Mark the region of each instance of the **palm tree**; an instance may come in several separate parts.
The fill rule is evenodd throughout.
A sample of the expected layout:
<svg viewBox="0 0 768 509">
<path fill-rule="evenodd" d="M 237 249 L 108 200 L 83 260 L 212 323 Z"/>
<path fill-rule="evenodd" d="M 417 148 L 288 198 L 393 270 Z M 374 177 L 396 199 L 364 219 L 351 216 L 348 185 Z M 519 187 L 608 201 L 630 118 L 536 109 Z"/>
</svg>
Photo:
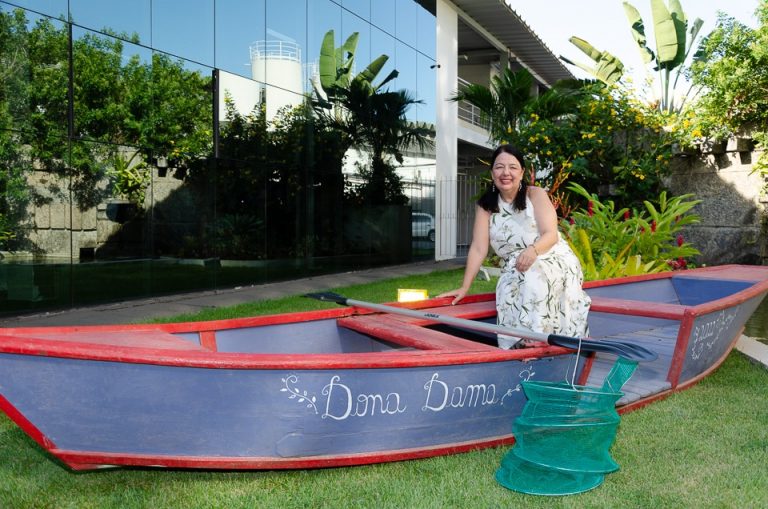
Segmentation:
<svg viewBox="0 0 768 509">
<path fill-rule="evenodd" d="M 455 101 L 467 101 L 473 104 L 479 109 L 490 126 L 489 130 L 490 140 L 495 143 L 502 143 L 510 141 L 533 112 L 540 118 L 555 119 L 573 112 L 579 100 L 583 83 L 575 80 L 566 80 L 559 82 L 552 88 L 538 95 L 534 93 L 535 80 L 529 71 L 523 69 L 516 71 L 505 69 L 501 74 L 492 78 L 490 87 L 472 83 L 456 93 L 451 99 Z"/>
<path fill-rule="evenodd" d="M 359 148 L 369 153 L 371 160 L 371 169 L 361 171 L 369 179 L 359 192 L 368 204 L 375 205 L 407 202 L 399 179 L 389 158 L 393 157 L 397 162 L 402 163 L 404 150 L 412 145 L 422 149 L 431 144 L 432 129 L 426 125 L 409 121 L 405 115 L 412 105 L 422 103 L 404 90 L 390 91 L 382 87 L 398 76 L 398 71 L 393 71 L 381 82 L 373 84 L 389 57 L 382 54 L 367 66 L 365 70 L 353 76 L 352 71 L 358 33 L 353 33 L 341 47 L 334 48 L 333 31 L 329 31 L 323 41 L 320 63 L 320 83 L 315 85 L 316 98 L 313 103 L 316 112 L 348 142 L 350 147 Z"/>
<path fill-rule="evenodd" d="M 360 190 L 363 199 L 375 205 L 389 203 L 406 203 L 407 199 L 402 191 L 402 186 L 390 158 L 392 157 L 399 163 L 403 163 L 403 151 L 411 147 L 417 147 L 422 150 L 431 144 L 432 129 L 425 124 L 415 123 L 407 119 L 406 114 L 412 105 L 423 103 L 404 90 L 379 92 L 373 91 L 362 82 L 353 81 L 348 93 L 344 98 L 343 104 L 348 114 L 338 128 L 347 133 L 355 146 L 369 152 L 371 164 L 368 182 Z"/>
</svg>

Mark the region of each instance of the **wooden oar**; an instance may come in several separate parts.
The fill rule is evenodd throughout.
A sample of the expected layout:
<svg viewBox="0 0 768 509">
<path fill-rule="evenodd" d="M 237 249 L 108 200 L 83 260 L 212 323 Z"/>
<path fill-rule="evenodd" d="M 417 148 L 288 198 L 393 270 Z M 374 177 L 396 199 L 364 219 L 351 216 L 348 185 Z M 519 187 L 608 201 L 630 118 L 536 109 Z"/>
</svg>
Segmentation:
<svg viewBox="0 0 768 509">
<path fill-rule="evenodd" d="M 526 330 L 509 328 L 491 324 L 432 313 L 350 299 L 332 292 L 318 292 L 304 295 L 307 297 L 348 306 L 353 306 L 388 313 L 420 318 L 452 325 L 460 328 L 513 336 L 541 341 L 545 341 L 549 344 L 577 350 L 611 353 L 632 361 L 652 361 L 657 358 L 657 354 L 649 349 L 633 343 L 615 340 L 594 340 L 551 334 L 538 333 Z"/>
</svg>

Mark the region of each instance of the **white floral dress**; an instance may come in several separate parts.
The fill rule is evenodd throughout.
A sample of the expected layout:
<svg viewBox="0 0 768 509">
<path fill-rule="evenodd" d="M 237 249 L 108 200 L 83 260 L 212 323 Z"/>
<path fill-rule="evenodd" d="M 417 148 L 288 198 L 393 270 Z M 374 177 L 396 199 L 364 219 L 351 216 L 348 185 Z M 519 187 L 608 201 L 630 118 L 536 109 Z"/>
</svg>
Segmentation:
<svg viewBox="0 0 768 509">
<path fill-rule="evenodd" d="M 531 200 L 526 198 L 526 210 L 518 211 L 499 197 L 499 212 L 490 215 L 490 244 L 504 262 L 496 293 L 497 321 L 499 325 L 542 333 L 581 337 L 588 336 L 587 316 L 592 299 L 582 290 L 583 275 L 579 261 L 565 240 L 558 235 L 559 240 L 549 251 L 541 254 L 524 274 L 515 268 L 516 256 L 537 239 L 539 234 Z M 510 348 L 519 341 L 519 337 L 499 335 L 498 340 L 500 348 Z"/>
</svg>

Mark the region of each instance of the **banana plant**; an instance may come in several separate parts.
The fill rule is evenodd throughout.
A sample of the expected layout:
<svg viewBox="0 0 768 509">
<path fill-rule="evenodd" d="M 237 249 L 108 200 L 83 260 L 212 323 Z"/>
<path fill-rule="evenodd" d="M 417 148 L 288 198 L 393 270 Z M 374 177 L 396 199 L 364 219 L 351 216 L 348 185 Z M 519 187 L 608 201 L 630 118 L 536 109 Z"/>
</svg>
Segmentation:
<svg viewBox="0 0 768 509">
<path fill-rule="evenodd" d="M 595 62 L 593 66 L 578 62 L 574 62 L 560 55 L 560 59 L 569 64 L 580 68 L 598 80 L 609 85 L 614 83 L 620 80 L 624 71 L 624 64 L 617 57 L 606 51 L 600 51 L 593 47 L 590 43 L 583 39 L 573 36 L 568 40 Z"/>
<path fill-rule="evenodd" d="M 696 18 L 688 30 L 688 21 L 679 0 L 669 0 L 669 7 L 665 4 L 664 0 L 651 0 L 651 6 L 655 44 L 655 53 L 648 45 L 648 41 L 645 31 L 645 26 L 638 10 L 628 2 L 623 2 L 625 13 L 634 39 L 638 47 L 643 61 L 646 65 L 653 64 L 653 69 L 658 72 L 661 89 L 659 107 L 663 111 L 679 111 L 683 106 L 685 99 L 676 108 L 674 97 L 674 91 L 686 60 L 704 22 L 700 18 Z M 672 83 L 672 70 L 677 71 Z"/>
<path fill-rule="evenodd" d="M 336 103 L 342 101 L 352 86 L 367 89 L 370 94 L 379 90 L 386 84 L 398 76 L 398 71 L 394 70 L 383 80 L 374 86 L 373 82 L 388 60 L 388 56 L 383 54 L 374 60 L 361 72 L 353 76 L 355 54 L 359 37 L 359 32 L 353 32 L 339 48 L 335 46 L 334 31 L 330 30 L 324 35 L 319 58 L 319 79 L 313 81 L 313 86 L 316 96 L 316 102 L 321 108 L 330 109 Z"/>
</svg>

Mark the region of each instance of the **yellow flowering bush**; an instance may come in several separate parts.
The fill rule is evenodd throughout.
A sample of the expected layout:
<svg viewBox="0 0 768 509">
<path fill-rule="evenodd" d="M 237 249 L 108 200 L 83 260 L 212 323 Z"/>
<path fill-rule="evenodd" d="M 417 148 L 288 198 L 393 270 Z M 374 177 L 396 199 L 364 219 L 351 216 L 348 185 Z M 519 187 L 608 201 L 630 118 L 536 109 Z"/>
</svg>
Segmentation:
<svg viewBox="0 0 768 509">
<path fill-rule="evenodd" d="M 626 87 L 590 84 L 573 114 L 554 119 L 543 119 L 533 112 L 518 124 L 518 132 L 510 134 L 508 141 L 519 146 L 524 152 L 539 183 L 547 188 L 557 181 L 575 182 L 604 196 L 610 196 L 623 206 L 641 205 L 648 196 L 657 196 L 663 189 L 661 180 L 667 171 L 674 143 L 678 141 L 677 135 L 665 128 L 666 118 L 656 110 L 636 99 Z M 561 203 L 571 200 L 582 201 L 578 196 L 561 196 Z M 565 216 L 566 206 L 560 212 Z"/>
</svg>

